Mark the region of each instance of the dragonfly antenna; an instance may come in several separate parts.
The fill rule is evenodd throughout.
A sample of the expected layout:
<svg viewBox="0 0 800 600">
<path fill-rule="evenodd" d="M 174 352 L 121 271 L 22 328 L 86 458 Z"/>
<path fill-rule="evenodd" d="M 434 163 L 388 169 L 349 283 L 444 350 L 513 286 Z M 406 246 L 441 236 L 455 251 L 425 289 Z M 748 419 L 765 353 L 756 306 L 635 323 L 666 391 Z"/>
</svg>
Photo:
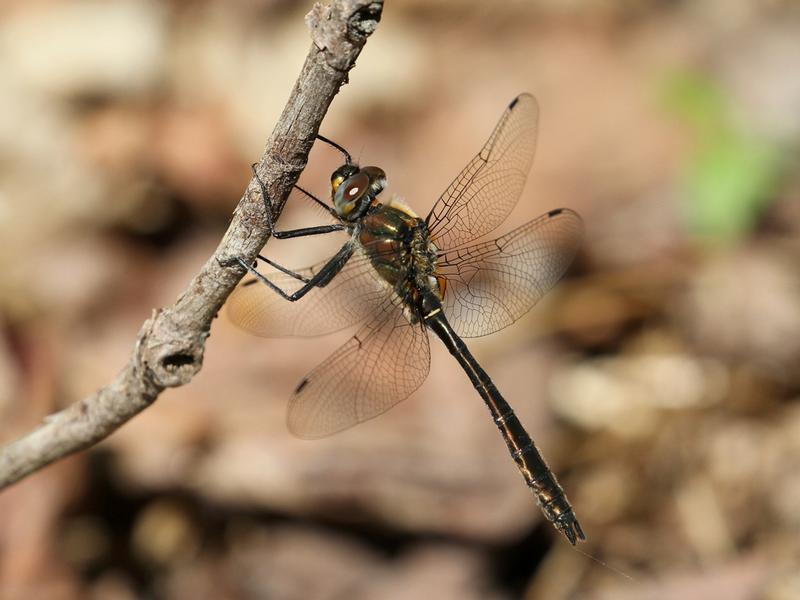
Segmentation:
<svg viewBox="0 0 800 600">
<path fill-rule="evenodd" d="M 316 138 L 332 146 L 340 151 L 345 157 L 346 164 L 350 165 L 353 164 L 352 158 L 349 152 L 340 145 L 325 137 L 320 134 L 317 134 Z"/>
</svg>

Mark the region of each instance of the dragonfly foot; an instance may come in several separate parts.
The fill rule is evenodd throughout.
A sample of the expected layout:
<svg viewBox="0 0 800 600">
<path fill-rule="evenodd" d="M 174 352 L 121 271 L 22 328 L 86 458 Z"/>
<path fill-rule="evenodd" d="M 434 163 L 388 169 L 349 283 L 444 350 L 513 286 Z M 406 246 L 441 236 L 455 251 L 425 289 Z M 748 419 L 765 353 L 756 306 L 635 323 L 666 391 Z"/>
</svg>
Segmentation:
<svg viewBox="0 0 800 600">
<path fill-rule="evenodd" d="M 217 262 L 221 267 L 225 268 L 229 268 L 239 266 L 249 270 L 248 263 L 238 256 L 230 256 L 226 257 L 216 257 Z"/>
</svg>

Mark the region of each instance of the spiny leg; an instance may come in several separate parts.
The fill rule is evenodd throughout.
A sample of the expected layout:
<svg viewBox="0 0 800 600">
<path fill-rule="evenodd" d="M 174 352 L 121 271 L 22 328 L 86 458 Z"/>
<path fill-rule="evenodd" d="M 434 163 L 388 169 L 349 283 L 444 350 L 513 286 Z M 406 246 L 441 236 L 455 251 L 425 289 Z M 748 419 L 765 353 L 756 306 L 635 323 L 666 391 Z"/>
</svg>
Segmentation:
<svg viewBox="0 0 800 600">
<path fill-rule="evenodd" d="M 350 165 L 353 164 L 352 158 L 349 152 L 340 145 L 325 137 L 320 134 L 317 134 L 316 138 L 330 145 L 340 151 L 344 155 L 346 164 Z"/>
<path fill-rule="evenodd" d="M 305 277 L 259 254 L 257 258 L 299 281 L 304 282 L 304 286 L 292 294 L 288 294 L 264 276 L 253 266 L 249 264 L 240 257 L 233 258 L 228 264 L 238 263 L 257 278 L 243 285 L 249 285 L 257 281 L 265 284 L 287 300 L 294 301 L 302 297 L 313 287 L 324 287 L 336 273 L 340 271 L 353 252 L 349 244 L 345 244 L 340 251 L 311 278 Z M 328 233 L 347 229 L 342 223 L 281 231 L 276 231 L 272 213 L 272 207 L 265 184 L 259 175 L 256 168 L 257 164 L 253 162 L 251 169 L 260 189 L 264 205 L 266 218 L 272 236 L 281 239 L 300 237 Z M 335 219 L 341 220 L 334 209 L 300 186 L 295 184 L 295 188 L 330 213 Z M 331 145 L 341 151 L 344 155 L 348 164 L 353 163 L 350 155 L 344 148 L 321 135 L 317 135 L 319 139 Z"/>
<path fill-rule="evenodd" d="M 352 255 L 355 250 L 349 241 L 310 279 L 298 290 L 290 294 L 285 291 L 271 281 L 251 265 L 238 256 L 233 260 L 252 274 L 256 279 L 243 285 L 260 282 L 266 285 L 285 299 L 292 302 L 299 300 L 313 288 L 326 286 L 332 279 L 341 270 Z M 298 274 L 290 272 L 286 269 L 279 269 L 296 278 L 303 280 Z M 268 261 L 274 267 L 275 263 Z"/>
<path fill-rule="evenodd" d="M 340 223 L 328 225 L 310 227 L 284 231 L 277 231 L 273 220 L 272 211 L 272 206 L 264 183 L 259 176 L 256 169 L 256 163 L 250 166 L 254 176 L 260 188 L 265 209 L 265 213 L 270 231 L 272 236 L 278 239 L 284 239 L 312 235 L 329 233 L 335 231 L 341 231 L 345 229 L 344 225 Z M 309 193 L 298 187 L 302 192 L 318 201 Z"/>
<path fill-rule="evenodd" d="M 271 205 L 266 192 L 265 185 L 258 174 L 256 169 L 257 163 L 252 163 L 251 169 L 255 178 L 259 184 L 261 190 L 266 212 L 271 226 L 272 226 L 272 214 Z M 333 208 L 318 198 L 314 195 L 295 183 L 294 186 L 306 196 L 316 203 L 338 220 L 339 216 Z M 321 135 L 317 134 L 317 138 L 331 145 L 341 151 L 346 157 L 347 164 L 351 164 L 352 160 L 351 156 L 344 148 Z"/>
<path fill-rule="evenodd" d="M 297 189 L 307 197 L 316 203 L 320 206 L 327 212 L 331 214 L 335 219 L 339 220 L 339 216 L 338 216 L 333 208 L 325 203 L 314 195 L 308 191 L 296 184 L 293 186 Z"/>
<path fill-rule="evenodd" d="M 278 270 L 301 282 L 306 283 L 310 282 L 310 278 L 301 275 L 267 258 L 260 254 L 257 254 L 257 259 L 261 260 L 266 263 Z"/>
</svg>

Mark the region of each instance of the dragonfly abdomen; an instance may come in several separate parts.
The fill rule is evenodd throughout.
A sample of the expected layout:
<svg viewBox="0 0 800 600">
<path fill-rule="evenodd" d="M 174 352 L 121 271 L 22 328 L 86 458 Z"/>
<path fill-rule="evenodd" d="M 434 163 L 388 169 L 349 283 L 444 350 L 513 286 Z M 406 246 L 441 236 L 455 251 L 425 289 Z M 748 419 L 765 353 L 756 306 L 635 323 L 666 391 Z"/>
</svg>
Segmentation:
<svg viewBox="0 0 800 600">
<path fill-rule="evenodd" d="M 565 493 L 556 478 L 513 410 L 509 408 L 509 412 L 499 418 L 495 418 L 495 423 L 503 436 L 511 454 L 528 486 L 532 489 L 545 516 L 563 532 L 573 545 L 579 537 L 582 541 L 585 537 Z"/>
<path fill-rule="evenodd" d="M 456 358 L 487 405 L 497 426 L 500 431 L 513 458 L 527 484 L 533 492 L 544 514 L 565 536 L 574 545 L 578 539 L 584 540 L 585 536 L 565 493 L 511 407 L 502 396 L 488 375 L 471 354 L 464 343 L 452 329 L 441 310 L 441 306 L 437 299 L 426 297 L 425 304 L 425 323 L 444 343 L 452 355 Z"/>
</svg>

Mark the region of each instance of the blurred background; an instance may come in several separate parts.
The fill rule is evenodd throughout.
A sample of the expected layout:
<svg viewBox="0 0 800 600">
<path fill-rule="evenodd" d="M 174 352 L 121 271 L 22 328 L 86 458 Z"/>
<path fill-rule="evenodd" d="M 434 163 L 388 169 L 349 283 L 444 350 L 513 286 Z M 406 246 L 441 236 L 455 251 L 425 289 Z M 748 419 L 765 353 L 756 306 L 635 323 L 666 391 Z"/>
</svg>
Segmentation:
<svg viewBox="0 0 800 600">
<path fill-rule="evenodd" d="M 303 376 L 352 332 L 311 340 L 263 340 L 238 331 L 221 314 L 212 327 L 203 369 L 190 386 L 165 392 L 157 403 L 98 446 L 37 473 L 0 494 L 0 597 L 5 598 L 300 598 L 800 599 L 800 39 L 800 5 L 790 0 L 511 2 L 394 0 L 332 106 L 321 132 L 388 173 L 390 188 L 423 215 L 485 140 L 508 101 L 524 90 L 537 96 L 542 110 L 537 159 L 520 203 L 504 230 L 558 206 L 579 210 L 588 227 L 584 249 L 569 274 L 534 311 L 504 332 L 467 342 L 532 434 L 564 486 L 589 539 L 577 552 L 544 521 L 469 380 L 434 337 L 431 376 L 411 398 L 385 415 L 332 438 L 311 442 L 294 439 L 285 428 L 286 400 Z M 312 3 L 273 0 L 113 1 L 4 0 L 0 16 L 0 442 L 9 441 L 110 380 L 126 361 L 139 328 L 154 308 L 170 304 L 216 247 L 311 44 L 302 18 Z M 271 242 L 266 252 L 292 267 L 317 262 L 337 243 Z M 316 146 L 300 183 L 324 198 L 339 155 Z M 282 228 L 320 223 L 321 215 L 300 198 L 290 198 Z"/>
</svg>

